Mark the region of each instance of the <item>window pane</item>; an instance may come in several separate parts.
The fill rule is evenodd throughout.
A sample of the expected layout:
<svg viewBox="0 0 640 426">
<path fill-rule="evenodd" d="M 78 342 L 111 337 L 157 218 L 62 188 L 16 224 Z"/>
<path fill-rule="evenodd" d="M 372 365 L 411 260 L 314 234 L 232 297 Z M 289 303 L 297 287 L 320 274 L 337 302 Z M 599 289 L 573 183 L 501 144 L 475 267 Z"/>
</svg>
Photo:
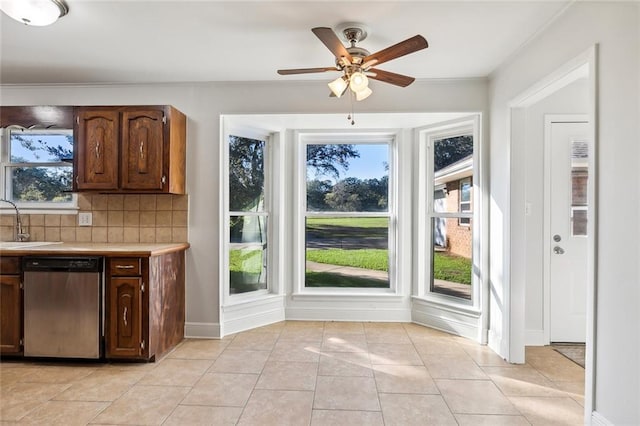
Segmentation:
<svg viewBox="0 0 640 426">
<path fill-rule="evenodd" d="M 25 130 L 12 130 L 10 134 L 10 161 L 13 163 L 35 162 L 33 163 L 52 162 L 58 162 L 73 159 L 73 139 L 72 130 L 65 131 L 57 130 L 50 131 L 44 130 L 33 131 Z"/>
<path fill-rule="evenodd" d="M 9 177 L 12 187 L 12 197 L 13 201 L 22 202 L 53 202 L 66 203 L 72 201 L 72 194 L 63 192 L 72 190 L 72 165 L 67 166 L 55 167 L 12 167 L 8 169 Z"/>
<path fill-rule="evenodd" d="M 471 184 L 470 179 L 466 178 L 468 179 L 461 180 L 460 189 L 460 199 L 461 203 L 464 202 L 470 202 L 471 198 Z"/>
<path fill-rule="evenodd" d="M 388 211 L 388 185 L 389 144 L 323 144 L 321 145 L 307 145 L 307 211 L 374 212 Z"/>
<path fill-rule="evenodd" d="M 328 217 L 307 217 L 306 222 L 306 273 L 305 286 L 311 287 L 389 288 L 389 254 L 388 249 L 389 219 L 377 217 L 356 217 L 350 218 Z"/>
<path fill-rule="evenodd" d="M 470 135 L 466 135 L 462 136 L 441 139 L 434 141 L 434 172 L 443 172 L 447 168 L 449 168 L 455 164 L 459 164 L 463 160 L 468 159 L 473 153 L 473 137 Z"/>
<path fill-rule="evenodd" d="M 473 139 L 470 135 L 434 140 L 434 161 L 433 166 L 434 186 L 433 190 L 434 198 L 434 212 L 445 212 L 452 213 L 459 212 L 460 202 L 469 202 L 471 198 L 471 178 L 473 171 Z"/>
<path fill-rule="evenodd" d="M 267 216 L 230 216 L 230 244 L 229 259 L 230 281 L 230 294 L 243 293 L 267 288 Z"/>
<path fill-rule="evenodd" d="M 454 218 L 433 218 L 432 224 L 433 228 L 434 243 L 431 255 L 432 274 L 431 292 L 438 293 L 471 300 L 472 266 L 472 228 L 470 218 L 468 225 L 463 227 L 458 226 L 458 220 Z"/>
<path fill-rule="evenodd" d="M 266 142 L 264 141 L 234 136 L 229 136 L 229 211 L 264 211 L 264 159 Z"/>
<path fill-rule="evenodd" d="M 588 225 L 587 216 L 587 207 L 572 207 L 571 210 L 572 215 L 571 219 L 572 225 L 572 236 L 587 236 L 587 223 Z"/>
</svg>

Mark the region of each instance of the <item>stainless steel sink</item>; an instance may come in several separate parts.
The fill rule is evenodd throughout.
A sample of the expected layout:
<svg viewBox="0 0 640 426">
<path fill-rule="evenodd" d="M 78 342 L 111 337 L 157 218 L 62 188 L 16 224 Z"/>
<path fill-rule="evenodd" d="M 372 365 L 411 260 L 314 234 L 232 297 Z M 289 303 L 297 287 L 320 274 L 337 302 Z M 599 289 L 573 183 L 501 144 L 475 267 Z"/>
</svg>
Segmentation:
<svg viewBox="0 0 640 426">
<path fill-rule="evenodd" d="M 50 245 L 56 244 L 60 244 L 63 242 L 56 242 L 34 241 L 21 242 L 15 241 L 2 241 L 0 244 L 0 249 L 4 250 L 19 249 L 29 248 Z"/>
</svg>

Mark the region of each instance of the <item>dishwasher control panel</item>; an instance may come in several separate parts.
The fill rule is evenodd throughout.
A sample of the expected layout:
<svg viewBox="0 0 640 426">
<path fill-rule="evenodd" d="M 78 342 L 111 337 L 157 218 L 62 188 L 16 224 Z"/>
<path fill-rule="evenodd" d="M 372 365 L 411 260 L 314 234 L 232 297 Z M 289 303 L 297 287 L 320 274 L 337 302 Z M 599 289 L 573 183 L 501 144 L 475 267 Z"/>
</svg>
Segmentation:
<svg viewBox="0 0 640 426">
<path fill-rule="evenodd" d="M 103 268 L 103 258 L 95 256 L 79 257 L 61 257 L 57 256 L 37 257 L 30 257 L 28 256 L 23 258 L 23 271 L 56 271 L 79 272 L 102 272 Z"/>
</svg>

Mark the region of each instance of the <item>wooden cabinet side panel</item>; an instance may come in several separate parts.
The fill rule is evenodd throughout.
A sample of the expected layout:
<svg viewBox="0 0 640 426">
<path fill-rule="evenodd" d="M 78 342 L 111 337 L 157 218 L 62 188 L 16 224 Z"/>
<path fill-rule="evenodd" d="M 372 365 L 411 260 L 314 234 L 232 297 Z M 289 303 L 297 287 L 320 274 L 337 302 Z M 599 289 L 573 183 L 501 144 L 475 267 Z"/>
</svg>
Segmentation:
<svg viewBox="0 0 640 426">
<path fill-rule="evenodd" d="M 111 277 L 109 284 L 108 298 L 109 302 L 108 329 L 107 350 L 107 357 L 136 358 L 142 356 L 142 314 L 141 277 Z"/>
<path fill-rule="evenodd" d="M 168 155 L 169 159 L 169 192 L 175 194 L 186 194 L 186 128 L 187 120 L 185 115 L 178 110 L 172 107 L 168 107 L 168 119 L 167 126 L 169 134 L 169 151 Z"/>
<path fill-rule="evenodd" d="M 164 167 L 166 163 L 164 156 L 164 137 L 163 110 L 141 110 L 139 111 L 123 111 L 122 128 L 122 162 L 121 166 L 122 178 L 122 189 L 131 190 L 163 190 L 162 176 L 166 174 Z"/>
<path fill-rule="evenodd" d="M 22 352 L 20 341 L 22 336 L 22 291 L 20 287 L 21 280 L 20 275 L 0 275 L 0 353 L 5 354 L 14 354 Z"/>
<path fill-rule="evenodd" d="M 75 138 L 74 169 L 76 178 L 74 188 L 78 190 L 91 189 L 118 189 L 118 161 L 119 153 L 118 149 L 119 141 L 119 112 L 112 110 L 96 110 L 79 108 L 77 114 L 78 120 Z"/>
<path fill-rule="evenodd" d="M 149 266 L 152 295 L 150 306 L 150 313 L 151 331 L 157 356 L 162 354 L 182 341 L 184 337 L 185 315 L 185 251 L 180 251 L 150 258 Z"/>
</svg>

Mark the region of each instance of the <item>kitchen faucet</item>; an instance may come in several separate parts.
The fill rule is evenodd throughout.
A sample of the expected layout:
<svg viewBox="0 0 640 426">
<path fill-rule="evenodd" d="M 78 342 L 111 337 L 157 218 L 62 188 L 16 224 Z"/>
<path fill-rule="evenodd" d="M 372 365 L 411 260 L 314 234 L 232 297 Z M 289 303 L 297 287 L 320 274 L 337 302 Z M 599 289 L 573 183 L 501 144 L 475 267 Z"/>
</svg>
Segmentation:
<svg viewBox="0 0 640 426">
<path fill-rule="evenodd" d="M 21 219 L 19 210 L 15 203 L 11 201 L 4 199 L 0 199 L 0 201 L 6 202 L 13 206 L 15 210 L 16 214 L 16 241 L 21 242 L 29 240 L 30 235 L 23 231 Z"/>
</svg>

